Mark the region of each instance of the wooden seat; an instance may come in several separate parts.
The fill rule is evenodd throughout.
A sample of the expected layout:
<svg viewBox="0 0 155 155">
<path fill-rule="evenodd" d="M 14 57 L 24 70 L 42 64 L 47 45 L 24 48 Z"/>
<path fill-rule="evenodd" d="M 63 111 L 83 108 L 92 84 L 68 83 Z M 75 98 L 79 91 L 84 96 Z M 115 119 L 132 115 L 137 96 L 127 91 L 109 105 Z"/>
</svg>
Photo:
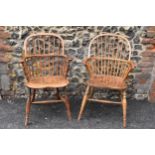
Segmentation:
<svg viewBox="0 0 155 155">
<path fill-rule="evenodd" d="M 78 116 L 78 120 L 80 120 L 88 100 L 89 101 L 93 101 L 101 103 L 108 103 L 118 104 L 122 105 L 123 113 L 123 127 L 126 127 L 126 112 L 127 108 L 126 93 L 127 84 L 126 86 L 126 80 L 130 71 L 131 71 L 133 67 L 133 63 L 130 61 L 131 51 L 131 47 L 129 42 L 126 36 L 118 34 L 104 33 L 102 34 L 97 36 L 92 39 L 89 45 L 88 55 L 86 59 L 85 57 L 84 64 L 85 64 L 89 74 L 89 79 L 87 82 L 87 87 L 84 95 L 82 101 L 79 114 Z M 95 99 L 93 97 L 93 92 L 94 88 L 99 88 L 116 90 L 120 91 L 121 97 L 120 95 L 121 100 L 120 102 L 116 102 L 107 100 Z"/>
<path fill-rule="evenodd" d="M 122 90 L 126 88 L 126 84 L 124 80 L 122 79 L 124 78 L 114 76 L 110 76 L 106 75 L 107 76 L 98 76 L 90 77 L 92 78 L 88 81 L 88 85 L 92 86 L 90 87 L 103 88 L 114 89 L 118 90 Z"/>
<path fill-rule="evenodd" d="M 35 78 L 26 83 L 26 86 L 30 88 L 40 89 L 47 88 L 61 88 L 67 86 L 69 83 L 68 79 L 67 79 L 62 76 L 44 76 L 46 77 L 41 77 Z"/>
<path fill-rule="evenodd" d="M 26 78 L 26 82 L 25 84 L 27 88 L 28 86 L 29 92 L 29 96 L 26 104 L 26 108 L 25 125 L 26 127 L 28 124 L 30 109 L 32 104 L 38 104 L 39 101 L 35 101 L 35 95 L 37 90 L 40 89 L 48 88 L 55 89 L 57 93 L 56 94 L 56 98 L 58 99 L 53 101 L 56 102 L 60 102 L 64 103 L 67 110 L 67 115 L 69 120 L 71 119 L 71 115 L 70 106 L 69 100 L 67 96 L 63 96 L 59 94 L 59 88 L 61 88 L 66 87 L 69 83 L 67 76 L 68 69 L 69 59 L 64 53 L 64 41 L 59 35 L 51 33 L 37 33 L 39 34 L 34 34 L 27 37 L 24 43 L 24 50 L 22 62 L 23 67 Z M 50 100 L 46 101 L 40 101 L 40 104 L 41 103 L 45 104 L 48 103 L 52 103 L 54 102 Z"/>
</svg>

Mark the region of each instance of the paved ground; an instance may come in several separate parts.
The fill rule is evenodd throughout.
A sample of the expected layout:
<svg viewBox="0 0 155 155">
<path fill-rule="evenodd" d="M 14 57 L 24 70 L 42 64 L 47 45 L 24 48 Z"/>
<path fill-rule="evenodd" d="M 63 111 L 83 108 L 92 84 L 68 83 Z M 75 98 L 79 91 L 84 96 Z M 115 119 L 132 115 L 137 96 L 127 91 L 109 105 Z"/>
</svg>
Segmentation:
<svg viewBox="0 0 155 155">
<path fill-rule="evenodd" d="M 31 111 L 31 115 L 29 128 L 36 129 L 40 128 L 51 129 L 55 128 L 56 129 L 104 129 L 102 128 L 117 129 L 122 128 L 122 110 L 120 106 L 95 104 L 91 103 L 88 104 L 82 120 L 78 123 L 76 119 L 80 107 L 81 99 L 71 99 L 72 105 L 71 103 L 72 114 L 73 120 L 69 122 L 67 120 L 65 108 L 63 104 L 43 105 L 33 105 Z M 138 129 L 155 128 L 155 104 L 151 104 L 146 101 L 128 101 L 127 127 L 127 128 L 131 129 L 138 128 Z M 21 99 L 19 100 L 15 100 L 14 103 L 7 103 L 4 101 L 0 101 L 0 128 L 9 129 L 20 128 L 24 128 L 24 120 L 25 100 Z"/>
</svg>

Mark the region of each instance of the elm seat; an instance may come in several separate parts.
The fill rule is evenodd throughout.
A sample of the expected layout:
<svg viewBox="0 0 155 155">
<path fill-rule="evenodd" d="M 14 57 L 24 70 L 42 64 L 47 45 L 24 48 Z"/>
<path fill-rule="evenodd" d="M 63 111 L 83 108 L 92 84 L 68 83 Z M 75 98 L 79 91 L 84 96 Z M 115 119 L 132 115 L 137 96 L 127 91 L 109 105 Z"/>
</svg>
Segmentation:
<svg viewBox="0 0 155 155">
<path fill-rule="evenodd" d="M 110 76 L 106 75 L 108 76 L 104 75 L 106 76 L 95 76 L 90 78 L 90 80 L 88 80 L 88 85 L 93 86 L 91 87 L 104 88 L 119 90 L 123 90 L 126 89 L 127 86 L 126 85 L 125 80 L 124 82 L 123 78 L 115 76 Z"/>
<path fill-rule="evenodd" d="M 66 77 L 60 76 L 48 76 L 44 77 L 39 77 L 32 79 L 28 82 L 26 82 L 26 86 L 30 88 L 36 89 L 51 88 L 61 88 L 67 86 L 69 83 L 68 79 L 64 78 Z"/>
</svg>

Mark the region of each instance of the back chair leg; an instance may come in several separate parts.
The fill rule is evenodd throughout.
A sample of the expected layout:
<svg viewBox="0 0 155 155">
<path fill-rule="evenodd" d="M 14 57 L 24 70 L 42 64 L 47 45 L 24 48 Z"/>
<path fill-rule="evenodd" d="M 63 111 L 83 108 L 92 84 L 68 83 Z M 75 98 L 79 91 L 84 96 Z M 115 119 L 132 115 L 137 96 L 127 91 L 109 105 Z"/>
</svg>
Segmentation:
<svg viewBox="0 0 155 155">
<path fill-rule="evenodd" d="M 88 98 L 92 98 L 94 93 L 94 88 L 92 87 L 90 87 L 89 94 L 88 93 Z M 94 109 L 94 105 L 93 107 L 94 104 L 90 104 L 90 109 L 91 113 L 92 113 Z"/>
<path fill-rule="evenodd" d="M 126 120 L 127 110 L 127 106 L 126 93 L 124 90 L 122 93 L 122 103 L 123 117 L 123 127 L 126 128 Z"/>
<path fill-rule="evenodd" d="M 29 89 L 29 96 L 27 100 L 26 106 L 26 110 L 25 121 L 25 126 L 27 127 L 29 119 L 30 110 L 32 101 L 32 98 L 31 89 Z"/>
<path fill-rule="evenodd" d="M 90 87 L 89 93 L 88 97 L 89 96 L 90 99 L 93 95 L 94 88 L 92 87 Z"/>
<path fill-rule="evenodd" d="M 80 111 L 78 117 L 78 122 L 80 120 L 82 115 L 87 102 L 88 97 L 90 88 L 90 86 L 87 86 L 84 96 L 82 102 L 80 109 Z"/>
<path fill-rule="evenodd" d="M 56 89 L 56 95 L 57 99 L 60 99 L 59 89 L 57 87 Z"/>
<path fill-rule="evenodd" d="M 32 102 L 35 100 L 36 90 L 36 89 L 33 89 L 32 94 L 32 100 L 31 98 Z"/>
<path fill-rule="evenodd" d="M 68 120 L 70 121 L 72 119 L 71 115 L 70 104 L 68 96 L 62 96 L 60 97 L 61 99 L 64 103 L 66 108 Z"/>
</svg>

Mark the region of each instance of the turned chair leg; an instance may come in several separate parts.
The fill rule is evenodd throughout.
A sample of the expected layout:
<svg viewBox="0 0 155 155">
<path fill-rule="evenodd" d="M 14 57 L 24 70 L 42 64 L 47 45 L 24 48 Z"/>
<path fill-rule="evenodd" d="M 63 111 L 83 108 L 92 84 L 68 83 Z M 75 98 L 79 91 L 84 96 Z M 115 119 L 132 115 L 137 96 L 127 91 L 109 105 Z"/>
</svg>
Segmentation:
<svg viewBox="0 0 155 155">
<path fill-rule="evenodd" d="M 36 90 L 34 88 L 31 93 L 31 89 L 29 89 L 29 98 L 27 100 L 26 106 L 26 110 L 25 123 L 26 128 L 27 127 L 29 119 L 30 111 L 31 105 L 32 103 L 35 99 Z"/>
<path fill-rule="evenodd" d="M 81 119 L 84 109 L 86 105 L 89 93 L 90 87 L 91 86 L 87 86 L 84 96 L 82 102 L 80 109 L 80 111 L 78 117 L 78 121 Z"/>
<path fill-rule="evenodd" d="M 32 97 L 31 90 L 30 88 L 29 90 L 29 96 L 27 100 L 26 106 L 26 110 L 25 121 L 25 126 L 27 127 L 29 119 L 30 110 L 32 101 L 34 98 L 34 96 L 33 98 L 34 94 L 33 95 Z"/>
<path fill-rule="evenodd" d="M 67 116 L 69 121 L 72 119 L 71 114 L 70 105 L 69 98 L 66 96 L 61 96 L 60 99 L 61 97 L 61 101 L 62 99 L 64 103 L 66 108 Z"/>
<path fill-rule="evenodd" d="M 127 110 L 127 106 L 126 93 L 124 90 L 122 93 L 122 103 L 123 117 L 123 127 L 126 128 L 126 120 Z"/>
</svg>

